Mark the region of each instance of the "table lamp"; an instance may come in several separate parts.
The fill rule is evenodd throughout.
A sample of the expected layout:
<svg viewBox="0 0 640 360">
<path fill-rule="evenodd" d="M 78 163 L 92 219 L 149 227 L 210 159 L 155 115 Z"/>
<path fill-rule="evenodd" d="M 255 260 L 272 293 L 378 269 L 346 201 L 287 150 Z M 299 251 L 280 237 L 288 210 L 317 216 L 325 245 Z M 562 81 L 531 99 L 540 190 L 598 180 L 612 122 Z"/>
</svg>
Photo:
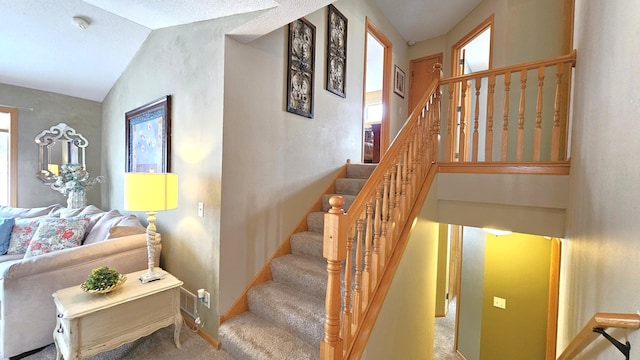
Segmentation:
<svg viewBox="0 0 640 360">
<path fill-rule="evenodd" d="M 173 209 L 177 208 L 178 190 L 178 178 L 177 174 L 167 173 L 125 173 L 124 190 L 124 209 L 128 211 L 136 211 L 147 212 L 148 216 L 148 225 L 146 231 L 148 259 L 148 271 L 140 276 L 140 282 L 145 283 L 161 279 L 162 275 L 154 271 L 154 249 L 156 232 L 155 219 L 156 212 Z"/>
</svg>

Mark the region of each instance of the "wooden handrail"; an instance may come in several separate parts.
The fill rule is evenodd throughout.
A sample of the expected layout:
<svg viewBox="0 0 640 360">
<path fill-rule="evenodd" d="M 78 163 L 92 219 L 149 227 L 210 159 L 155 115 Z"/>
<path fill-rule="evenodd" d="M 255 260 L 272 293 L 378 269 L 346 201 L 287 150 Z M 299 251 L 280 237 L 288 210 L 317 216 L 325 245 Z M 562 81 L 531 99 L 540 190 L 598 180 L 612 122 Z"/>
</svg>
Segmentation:
<svg viewBox="0 0 640 360">
<path fill-rule="evenodd" d="M 353 223 L 360 211 L 364 209 L 367 199 L 375 192 L 377 184 L 381 183 L 385 174 L 381 169 L 388 169 L 397 159 L 397 157 L 401 150 L 401 145 L 407 141 L 410 134 L 407 129 L 414 124 L 408 120 L 403 126 L 397 136 L 393 141 L 388 151 L 389 155 L 382 158 L 377 167 L 361 190 L 358 197 L 353 202 L 350 208 L 348 223 Z M 438 85 L 438 79 L 435 79 L 429 86 L 425 94 L 417 104 L 424 104 L 415 108 L 409 116 L 409 119 L 415 119 L 418 115 L 424 105 L 434 93 Z"/>
<path fill-rule="evenodd" d="M 474 72 L 469 74 L 445 78 L 440 79 L 441 85 L 469 80 L 472 80 L 479 77 L 488 77 L 492 75 L 499 75 L 509 73 L 518 72 L 522 70 L 532 70 L 537 69 L 542 66 L 546 67 L 562 63 L 567 63 L 572 65 L 570 66 L 575 66 L 577 55 L 576 49 L 570 54 L 568 54 L 557 57 L 542 60 L 527 62 L 519 64 L 506 66 L 482 71 Z"/>
<path fill-rule="evenodd" d="M 604 329 L 611 328 L 636 329 L 640 329 L 640 315 L 636 314 L 612 313 L 596 313 L 588 322 L 585 326 L 576 336 L 558 358 L 558 360 L 570 360 L 574 358 L 600 335 L 592 330 L 595 328 L 600 328 Z"/>
<path fill-rule="evenodd" d="M 346 213 L 341 208 L 344 202 L 340 197 L 334 197 L 329 201 L 333 208 L 325 216 L 323 254 L 327 261 L 327 289 L 325 307 L 325 333 L 320 345 L 320 359 L 334 359 L 355 358 L 367 336 L 380 307 L 388 286 L 380 285 L 389 282 L 389 273 L 394 271 L 398 261 L 397 252 L 403 249 L 403 231 L 413 215 L 413 209 L 429 174 L 435 174 L 435 164 L 437 160 L 438 136 L 440 113 L 440 94 L 438 90 L 439 75 L 429 86 L 427 91 L 417 105 Z M 342 280 L 343 263 L 346 269 Z"/>
</svg>

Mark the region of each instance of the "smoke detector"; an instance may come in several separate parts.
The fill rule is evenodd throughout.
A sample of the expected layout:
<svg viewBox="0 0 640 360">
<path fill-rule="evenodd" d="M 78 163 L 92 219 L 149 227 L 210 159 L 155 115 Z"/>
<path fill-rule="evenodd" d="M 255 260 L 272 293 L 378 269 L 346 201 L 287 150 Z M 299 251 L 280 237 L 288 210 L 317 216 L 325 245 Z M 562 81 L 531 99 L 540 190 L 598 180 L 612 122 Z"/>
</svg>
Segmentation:
<svg viewBox="0 0 640 360">
<path fill-rule="evenodd" d="M 84 17 L 76 16 L 72 18 L 73 23 L 78 27 L 83 30 L 85 30 L 89 27 L 90 23 L 90 21 Z"/>
</svg>

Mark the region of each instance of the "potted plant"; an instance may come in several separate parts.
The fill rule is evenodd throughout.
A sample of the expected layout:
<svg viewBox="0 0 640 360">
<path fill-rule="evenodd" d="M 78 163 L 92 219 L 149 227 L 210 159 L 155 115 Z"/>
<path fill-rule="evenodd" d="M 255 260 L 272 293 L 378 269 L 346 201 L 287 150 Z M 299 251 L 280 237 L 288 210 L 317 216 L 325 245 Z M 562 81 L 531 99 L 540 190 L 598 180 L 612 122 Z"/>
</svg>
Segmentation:
<svg viewBox="0 0 640 360">
<path fill-rule="evenodd" d="M 89 293 L 104 294 L 114 290 L 126 281 L 126 277 L 114 269 L 106 266 L 104 266 L 93 269 L 87 280 L 81 285 L 82 290 Z"/>
</svg>

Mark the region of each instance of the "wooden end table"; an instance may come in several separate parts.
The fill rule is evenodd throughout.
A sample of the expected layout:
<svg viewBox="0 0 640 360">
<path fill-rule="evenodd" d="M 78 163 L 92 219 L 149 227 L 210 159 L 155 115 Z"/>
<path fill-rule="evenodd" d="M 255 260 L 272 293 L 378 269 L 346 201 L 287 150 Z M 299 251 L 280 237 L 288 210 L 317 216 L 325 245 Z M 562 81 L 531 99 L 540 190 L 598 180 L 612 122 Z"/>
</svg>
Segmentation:
<svg viewBox="0 0 640 360">
<path fill-rule="evenodd" d="M 157 272 L 164 274 L 163 279 L 143 284 L 137 278 L 147 270 L 126 274 L 128 280 L 119 288 L 110 293 L 101 295 L 85 293 L 79 285 L 56 291 L 53 296 L 57 309 L 57 323 L 53 336 L 57 351 L 56 359 L 60 360 L 62 355 L 65 360 L 83 359 L 105 351 L 111 350 L 150 334 L 161 328 L 171 325 L 175 325 L 174 340 L 177 348 L 181 347 L 179 336 L 183 320 L 180 311 L 180 287 L 184 283 L 160 268 L 155 268 Z"/>
</svg>

